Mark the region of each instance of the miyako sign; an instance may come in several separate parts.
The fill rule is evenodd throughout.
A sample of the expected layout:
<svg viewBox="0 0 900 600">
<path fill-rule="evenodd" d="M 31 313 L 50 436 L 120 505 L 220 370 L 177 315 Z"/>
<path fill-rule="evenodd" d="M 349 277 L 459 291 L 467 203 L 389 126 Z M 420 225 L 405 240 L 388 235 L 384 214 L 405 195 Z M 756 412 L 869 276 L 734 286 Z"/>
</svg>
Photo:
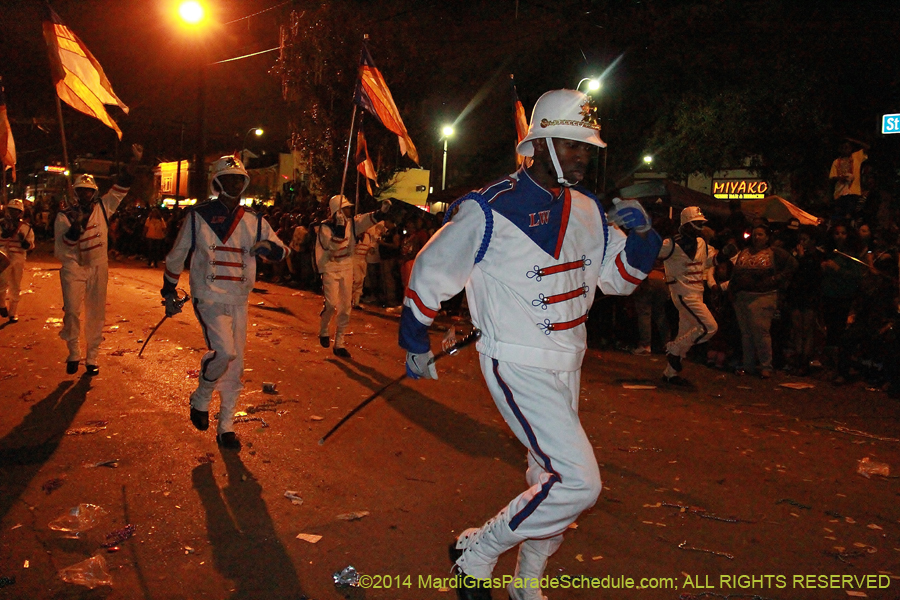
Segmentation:
<svg viewBox="0 0 900 600">
<path fill-rule="evenodd" d="M 768 193 L 769 187 L 766 181 L 759 180 L 737 179 L 729 180 L 714 180 L 712 184 L 713 195 L 715 198 L 728 200 L 733 199 L 760 199 L 765 197 Z"/>
</svg>

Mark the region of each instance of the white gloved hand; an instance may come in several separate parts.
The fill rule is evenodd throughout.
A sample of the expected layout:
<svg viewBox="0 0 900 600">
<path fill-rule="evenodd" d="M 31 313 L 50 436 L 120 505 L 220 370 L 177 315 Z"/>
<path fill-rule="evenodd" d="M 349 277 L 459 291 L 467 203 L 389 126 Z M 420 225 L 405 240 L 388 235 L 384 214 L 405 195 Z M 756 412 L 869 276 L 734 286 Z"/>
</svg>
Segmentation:
<svg viewBox="0 0 900 600">
<path fill-rule="evenodd" d="M 406 368 L 407 376 L 413 379 L 418 379 L 422 378 L 429 379 L 438 379 L 438 377 L 434 363 L 434 357 L 433 352 L 429 351 L 421 354 L 407 352 Z"/>
<path fill-rule="evenodd" d="M 628 229 L 632 229 L 639 233 L 643 233 L 650 230 L 652 226 L 650 217 L 638 200 L 623 200 L 620 198 L 613 198 L 613 208 L 608 214 L 610 221 L 623 228 Z"/>
<path fill-rule="evenodd" d="M 273 243 L 267 240 L 261 240 L 253 245 L 248 252 L 252 256 L 256 256 L 258 255 L 264 258 L 270 255 L 274 248 Z"/>
<path fill-rule="evenodd" d="M 380 212 L 383 214 L 387 214 L 390 210 L 392 205 L 390 200 L 383 200 L 381 203 Z"/>
</svg>

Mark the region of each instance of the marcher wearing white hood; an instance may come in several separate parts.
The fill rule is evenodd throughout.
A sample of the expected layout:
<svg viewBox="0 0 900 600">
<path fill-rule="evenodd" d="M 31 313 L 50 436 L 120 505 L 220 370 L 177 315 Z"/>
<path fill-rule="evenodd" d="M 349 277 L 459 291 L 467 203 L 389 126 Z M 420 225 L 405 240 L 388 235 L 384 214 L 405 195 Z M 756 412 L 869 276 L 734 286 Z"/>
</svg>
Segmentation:
<svg viewBox="0 0 900 600">
<path fill-rule="evenodd" d="M 353 217 L 351 204 L 344 195 L 334 195 L 329 202 L 329 218 L 317 228 L 316 265 L 323 278 L 324 304 L 320 319 L 319 337 L 321 346 L 327 348 L 330 344 L 329 330 L 331 320 L 336 316 L 336 329 L 333 352 L 337 357 L 350 358 L 350 354 L 345 345 L 345 334 L 349 325 L 353 288 L 353 257 L 358 236 L 383 219 L 385 215 L 390 209 L 391 203 L 387 200 L 383 201 L 380 210 Z"/>
</svg>

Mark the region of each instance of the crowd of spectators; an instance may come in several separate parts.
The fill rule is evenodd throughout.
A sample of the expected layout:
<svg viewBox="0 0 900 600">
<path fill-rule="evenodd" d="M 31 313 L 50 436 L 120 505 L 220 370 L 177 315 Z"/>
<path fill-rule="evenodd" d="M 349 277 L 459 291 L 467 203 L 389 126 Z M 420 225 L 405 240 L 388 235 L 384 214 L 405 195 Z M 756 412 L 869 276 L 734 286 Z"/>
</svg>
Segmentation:
<svg viewBox="0 0 900 600">
<path fill-rule="evenodd" d="M 880 185 L 868 163 L 856 160 L 846 168 L 837 164 L 847 157 L 836 160 L 834 201 L 821 212 L 819 225 L 801 225 L 797 219 L 777 223 L 743 213 L 738 202 L 732 202 L 728 218 L 708 221 L 703 233 L 710 247 L 720 250 L 731 243 L 739 249 L 734 258 L 710 269 L 704 298 L 720 327 L 713 338 L 693 350 L 690 358 L 716 369 L 768 377 L 775 371 L 826 378 L 839 385 L 856 379 L 900 397 L 900 343 L 894 329 L 898 324 L 898 265 L 900 250 L 900 204 L 886 186 Z M 395 211 L 368 232 L 357 232 L 357 279 L 352 302 L 398 313 L 415 256 L 439 226 L 443 215 L 435 216 L 412 209 Z M 591 347 L 630 351 L 637 355 L 662 354 L 678 328 L 678 314 L 670 300 L 662 266 L 661 262 L 631 297 L 604 297 L 599 292 L 588 319 L 588 342 Z M 293 253 L 285 263 L 260 263 L 259 280 L 321 293 L 321 279 L 315 269 L 316 225 L 327 217 L 327 204 L 309 196 L 280 206 L 257 206 Z M 150 268 L 158 267 L 172 245 L 186 212 L 183 208 L 148 208 L 133 204 L 115 213 L 110 220 L 110 246 L 113 257 L 144 260 Z M 30 217 L 39 238 L 51 239 L 55 213 L 52 203 L 41 203 Z M 670 219 L 667 205 L 648 205 L 661 237 L 673 236 L 678 226 Z M 844 182 L 842 171 L 857 169 L 860 186 L 851 190 Z M 462 294 L 443 307 L 453 315 L 465 310 Z"/>
<path fill-rule="evenodd" d="M 774 370 L 826 379 L 838 386 L 856 380 L 900 398 L 900 347 L 895 329 L 900 327 L 898 273 L 900 250 L 898 204 L 887 188 L 877 186 L 862 164 L 862 186 L 859 194 L 841 194 L 821 216 L 819 224 L 801 224 L 796 217 L 780 223 L 742 213 L 739 202 L 733 202 L 727 219 L 709 222 L 703 233 L 710 246 L 719 250 L 732 243 L 740 249 L 733 259 L 708 270 L 705 300 L 720 326 L 714 338 L 695 349 L 692 358 L 713 368 L 769 378 Z M 595 347 L 630 350 L 635 354 L 665 353 L 665 345 L 677 329 L 677 314 L 669 299 L 661 263 L 630 298 L 601 298 L 595 305 L 588 323 L 589 341 Z M 663 237 L 676 233 L 667 214 L 656 213 L 653 223 Z"/>
</svg>

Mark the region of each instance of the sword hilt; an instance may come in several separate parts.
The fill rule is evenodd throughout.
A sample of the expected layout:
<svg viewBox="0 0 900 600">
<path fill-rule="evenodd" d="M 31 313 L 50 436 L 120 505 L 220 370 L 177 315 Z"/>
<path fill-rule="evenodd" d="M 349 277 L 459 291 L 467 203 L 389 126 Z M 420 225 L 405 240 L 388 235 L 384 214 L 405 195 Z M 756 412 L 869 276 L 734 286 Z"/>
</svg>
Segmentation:
<svg viewBox="0 0 900 600">
<path fill-rule="evenodd" d="M 181 288 L 176 288 L 176 295 L 174 301 L 175 306 L 180 309 L 190 300 L 190 296 L 185 290 Z M 165 306 L 165 298 L 160 303 Z"/>
</svg>

